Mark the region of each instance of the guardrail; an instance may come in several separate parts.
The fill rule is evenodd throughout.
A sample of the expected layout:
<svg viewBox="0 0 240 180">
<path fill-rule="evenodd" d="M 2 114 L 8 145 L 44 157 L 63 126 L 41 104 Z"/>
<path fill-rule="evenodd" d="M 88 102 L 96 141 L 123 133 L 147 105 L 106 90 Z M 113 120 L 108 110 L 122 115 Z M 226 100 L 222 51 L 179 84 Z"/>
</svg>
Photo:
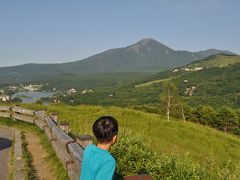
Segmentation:
<svg viewBox="0 0 240 180">
<path fill-rule="evenodd" d="M 0 106 L 0 117 L 4 117 L 22 121 L 34 124 L 38 127 L 43 130 L 52 146 L 57 156 L 61 162 L 68 173 L 71 180 L 79 180 L 81 164 L 82 160 L 82 156 L 84 148 L 87 144 L 91 143 L 91 136 L 87 136 L 88 138 L 81 138 L 77 141 L 68 135 L 66 130 L 68 125 L 66 122 L 64 125 L 57 123 L 57 119 L 56 115 L 48 115 L 45 111 L 41 110 L 36 111 L 22 108 L 19 106 L 12 106 L 14 107 L 6 106 Z"/>
</svg>

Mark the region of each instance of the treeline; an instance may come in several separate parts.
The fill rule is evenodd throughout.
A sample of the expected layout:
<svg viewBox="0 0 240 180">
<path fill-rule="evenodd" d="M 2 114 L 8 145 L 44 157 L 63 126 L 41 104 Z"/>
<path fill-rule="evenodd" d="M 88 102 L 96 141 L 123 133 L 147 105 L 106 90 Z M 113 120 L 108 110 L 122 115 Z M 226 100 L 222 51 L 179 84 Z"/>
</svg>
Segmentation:
<svg viewBox="0 0 240 180">
<path fill-rule="evenodd" d="M 223 131 L 227 133 L 231 133 L 236 135 L 240 135 L 240 110 L 229 108 L 231 107 L 224 106 L 220 108 L 215 108 L 211 106 L 207 106 L 201 105 L 197 107 L 191 107 L 187 105 L 184 105 L 183 110 L 185 120 L 188 121 L 201 124 L 213 128 Z M 155 113 L 162 114 L 160 115 L 165 115 L 167 120 L 167 118 L 166 107 L 165 107 L 160 104 L 154 104 L 150 105 L 143 105 L 139 106 L 137 105 L 133 106 L 129 106 L 130 108 L 146 112 Z M 177 105 L 173 106 L 172 105 L 171 114 L 171 119 L 178 120 L 182 120 L 184 121 L 181 107 Z"/>
<path fill-rule="evenodd" d="M 208 106 L 198 106 L 200 107 L 192 108 L 188 107 L 186 112 L 185 113 L 186 120 L 208 126 L 225 132 L 232 133 L 238 135 L 240 135 L 240 112 L 239 110 L 235 110 L 228 107 L 224 107 L 217 109 L 212 108 L 214 107 Z"/>
</svg>

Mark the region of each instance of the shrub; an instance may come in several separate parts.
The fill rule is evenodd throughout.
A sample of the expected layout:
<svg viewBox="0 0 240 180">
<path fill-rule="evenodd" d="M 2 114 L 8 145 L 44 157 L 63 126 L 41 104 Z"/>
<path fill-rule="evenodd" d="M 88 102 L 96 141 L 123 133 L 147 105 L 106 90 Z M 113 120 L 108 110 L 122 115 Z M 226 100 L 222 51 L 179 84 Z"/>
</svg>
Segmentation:
<svg viewBox="0 0 240 180">
<path fill-rule="evenodd" d="M 120 132 L 118 141 L 116 145 L 111 149 L 111 153 L 113 154 L 117 161 L 117 179 L 121 179 L 123 176 L 132 175 L 143 174 L 147 174 L 151 175 L 155 179 L 202 179 L 205 175 L 203 170 L 199 166 L 192 163 L 187 155 L 184 157 L 179 157 L 175 155 L 171 155 L 167 156 L 163 154 L 162 155 L 158 155 L 151 150 L 149 146 L 144 143 L 143 139 L 138 135 L 134 135 L 129 129 L 125 129 Z"/>
</svg>

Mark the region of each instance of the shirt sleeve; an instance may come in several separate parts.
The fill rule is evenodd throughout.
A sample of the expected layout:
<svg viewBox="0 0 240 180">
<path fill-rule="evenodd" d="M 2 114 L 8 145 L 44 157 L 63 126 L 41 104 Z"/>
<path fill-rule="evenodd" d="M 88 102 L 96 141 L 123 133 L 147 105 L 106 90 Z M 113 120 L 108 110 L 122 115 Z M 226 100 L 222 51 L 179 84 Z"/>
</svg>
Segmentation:
<svg viewBox="0 0 240 180">
<path fill-rule="evenodd" d="M 108 180 L 112 180 L 114 179 L 114 175 L 116 166 L 116 163 L 114 159 L 108 159 L 103 161 L 100 169 L 96 177 L 96 180 L 103 180 L 101 179 Z"/>
</svg>

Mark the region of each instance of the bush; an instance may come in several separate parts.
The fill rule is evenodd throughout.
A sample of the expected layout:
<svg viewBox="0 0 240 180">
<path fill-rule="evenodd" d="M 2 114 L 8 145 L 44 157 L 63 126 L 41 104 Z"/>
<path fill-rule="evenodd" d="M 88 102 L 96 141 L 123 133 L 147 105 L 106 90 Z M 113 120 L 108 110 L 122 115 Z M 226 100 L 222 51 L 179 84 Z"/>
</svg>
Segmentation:
<svg viewBox="0 0 240 180">
<path fill-rule="evenodd" d="M 131 131 L 125 128 L 119 135 L 119 139 L 117 143 L 111 150 L 111 152 L 116 159 L 117 163 L 117 179 L 120 179 L 124 176 L 131 175 L 143 174 L 147 174 L 151 175 L 155 179 L 202 179 L 205 175 L 203 171 L 199 166 L 192 163 L 187 155 L 184 157 L 179 157 L 175 155 L 165 156 L 167 155 L 158 155 L 151 150 L 149 146 L 146 145 L 141 137 L 137 135 L 133 135 Z"/>
</svg>

